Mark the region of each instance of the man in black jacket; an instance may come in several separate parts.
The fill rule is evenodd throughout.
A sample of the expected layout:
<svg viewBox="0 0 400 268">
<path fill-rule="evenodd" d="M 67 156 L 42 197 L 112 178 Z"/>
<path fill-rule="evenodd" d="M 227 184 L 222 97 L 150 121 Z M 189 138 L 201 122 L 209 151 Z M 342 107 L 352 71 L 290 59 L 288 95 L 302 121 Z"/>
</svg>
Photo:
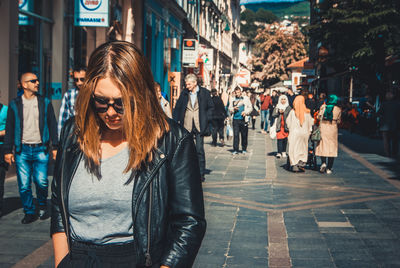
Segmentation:
<svg viewBox="0 0 400 268">
<path fill-rule="evenodd" d="M 226 113 L 225 107 L 216 89 L 212 89 L 211 91 L 212 99 L 214 107 L 213 114 L 211 119 L 212 127 L 212 146 L 216 147 L 217 143 L 217 134 L 219 135 L 221 146 L 224 146 L 224 121 L 227 116 L 227 111 Z"/>
<path fill-rule="evenodd" d="M 204 147 L 204 136 L 210 136 L 209 124 L 212 116 L 214 106 L 209 91 L 206 89 L 197 85 L 197 76 L 194 74 L 188 74 L 185 78 L 186 89 L 183 90 L 176 104 L 173 114 L 173 119 L 185 127 L 188 131 L 192 133 L 195 139 L 197 153 L 199 161 L 201 176 L 201 180 L 204 181 L 204 177 L 206 166 Z"/>
</svg>

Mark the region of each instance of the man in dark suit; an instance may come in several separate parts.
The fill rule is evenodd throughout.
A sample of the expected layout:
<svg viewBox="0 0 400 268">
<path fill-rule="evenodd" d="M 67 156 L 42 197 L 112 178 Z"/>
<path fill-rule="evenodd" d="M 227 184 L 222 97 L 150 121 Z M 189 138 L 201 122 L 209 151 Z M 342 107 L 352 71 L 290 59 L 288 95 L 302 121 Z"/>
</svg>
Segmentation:
<svg viewBox="0 0 400 268">
<path fill-rule="evenodd" d="M 173 119 L 185 127 L 188 131 L 192 133 L 195 139 L 196 146 L 199 162 L 202 181 L 206 180 L 204 177 L 205 173 L 206 165 L 204 147 L 204 136 L 210 136 L 209 124 L 212 117 L 213 108 L 213 103 L 209 91 L 206 89 L 197 85 L 197 76 L 193 74 L 188 74 L 185 78 L 186 89 L 183 90 L 176 104 L 173 114 Z"/>
</svg>

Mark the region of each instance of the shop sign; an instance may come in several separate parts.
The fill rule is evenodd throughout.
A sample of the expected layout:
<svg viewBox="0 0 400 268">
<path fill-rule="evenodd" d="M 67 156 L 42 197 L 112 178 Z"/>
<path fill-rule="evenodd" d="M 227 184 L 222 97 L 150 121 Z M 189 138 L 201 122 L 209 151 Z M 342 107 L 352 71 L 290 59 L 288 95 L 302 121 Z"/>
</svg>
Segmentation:
<svg viewBox="0 0 400 268">
<path fill-rule="evenodd" d="M 198 51 L 197 40 L 195 39 L 184 39 L 183 46 L 182 58 L 182 62 L 183 66 L 188 67 L 194 67 L 196 66 L 196 62 L 198 55 Z"/>
<path fill-rule="evenodd" d="M 82 26 L 103 27 L 109 27 L 109 0 L 75 0 L 75 4 L 74 25 L 77 26 Z"/>
<path fill-rule="evenodd" d="M 31 12 L 33 7 L 33 0 L 19 0 L 19 8 L 20 10 L 29 11 Z M 22 14 L 19 14 L 19 20 L 18 24 L 21 25 L 25 26 L 28 25 L 33 25 L 33 21 L 32 18 Z"/>
<path fill-rule="evenodd" d="M 238 84 L 243 87 L 248 87 L 250 83 L 251 72 L 249 70 L 245 69 L 241 69 L 237 74 L 236 76 L 236 80 L 237 84 Z"/>
<path fill-rule="evenodd" d="M 203 54 L 202 58 L 205 64 L 205 68 L 209 71 L 211 71 L 213 70 L 214 60 L 214 49 L 210 48 L 208 49 L 204 49 L 205 53 Z"/>
</svg>

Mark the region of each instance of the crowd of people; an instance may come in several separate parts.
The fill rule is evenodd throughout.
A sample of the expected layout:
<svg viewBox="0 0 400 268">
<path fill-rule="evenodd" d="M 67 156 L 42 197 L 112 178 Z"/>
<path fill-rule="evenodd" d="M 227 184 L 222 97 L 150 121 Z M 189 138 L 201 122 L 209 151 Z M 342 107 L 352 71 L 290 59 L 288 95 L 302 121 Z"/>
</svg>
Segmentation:
<svg viewBox="0 0 400 268">
<path fill-rule="evenodd" d="M 77 66 L 72 74 L 76 86 L 64 94 L 57 123 L 51 100 L 39 95 L 39 80 L 35 73 L 25 72 L 20 77 L 20 85 L 23 91 L 7 105 L 0 104 L 0 217 L 3 211 L 4 180 L 7 168 L 15 162 L 19 193 L 25 214 L 20 223 L 25 224 L 50 217 L 56 267 L 80 267 L 88 263 L 100 264 L 104 267 L 191 267 L 205 233 L 206 225 L 201 181 L 205 182 L 206 162 L 203 137 L 212 136 L 211 146 L 225 146 L 225 140 L 233 137 L 232 156 L 247 153 L 249 127 L 255 131 L 260 116 L 260 132 L 277 141 L 276 159 L 286 159 L 288 170 L 303 173 L 308 165 L 326 174 L 332 173 L 334 160 L 338 155 L 338 128 L 351 121 L 350 129 L 359 119 L 359 112 L 355 106 L 340 107 L 338 96 L 321 93 L 317 98 L 304 90 L 297 94 L 288 88 L 285 92 L 267 89 L 259 94 L 236 87 L 220 94 L 216 89 L 209 90 L 201 86 L 195 74 L 187 74 L 184 79 L 185 87 L 177 100 L 175 107 L 171 107 L 159 84 L 155 82 L 146 59 L 132 43 L 116 41 L 100 45 L 90 57 L 88 67 Z M 396 156 L 398 147 L 397 139 L 399 104 L 389 91 L 377 114 L 387 156 Z M 51 158 L 56 159 L 51 190 L 51 213 L 47 212 L 48 182 L 48 165 Z M 36 185 L 36 203 L 33 197 L 31 183 Z"/>
</svg>

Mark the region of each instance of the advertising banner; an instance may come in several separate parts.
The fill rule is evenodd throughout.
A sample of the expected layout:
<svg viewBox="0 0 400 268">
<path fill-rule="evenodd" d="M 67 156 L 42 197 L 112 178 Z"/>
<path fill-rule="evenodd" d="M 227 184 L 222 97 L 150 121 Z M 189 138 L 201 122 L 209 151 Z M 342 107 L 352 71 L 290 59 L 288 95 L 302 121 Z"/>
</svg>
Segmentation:
<svg viewBox="0 0 400 268">
<path fill-rule="evenodd" d="M 19 9 L 21 10 L 28 11 L 32 11 L 33 7 L 33 0 L 19 0 Z M 18 24 L 23 26 L 32 25 L 33 25 L 33 20 L 27 16 L 25 15 L 19 14 L 19 20 Z"/>
<path fill-rule="evenodd" d="M 102 27 L 109 27 L 109 0 L 75 0 L 75 4 L 74 25 L 77 26 L 81 26 Z"/>
<path fill-rule="evenodd" d="M 184 67 L 195 67 L 198 56 L 197 40 L 195 39 L 185 39 L 183 43 L 182 63 Z"/>
</svg>

